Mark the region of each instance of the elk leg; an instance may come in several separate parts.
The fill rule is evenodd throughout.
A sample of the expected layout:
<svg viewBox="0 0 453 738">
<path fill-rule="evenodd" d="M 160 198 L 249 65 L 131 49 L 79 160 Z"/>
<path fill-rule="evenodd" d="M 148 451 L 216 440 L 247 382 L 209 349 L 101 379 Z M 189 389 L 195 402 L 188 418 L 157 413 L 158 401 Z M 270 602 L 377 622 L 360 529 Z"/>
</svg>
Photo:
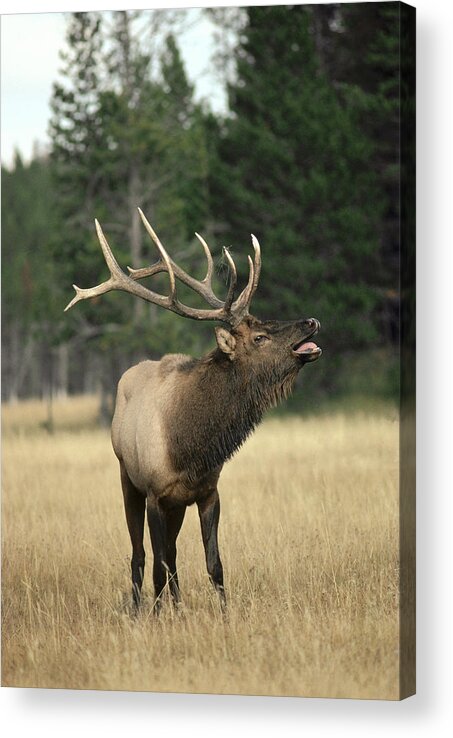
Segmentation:
<svg viewBox="0 0 453 738">
<path fill-rule="evenodd" d="M 154 558 L 153 567 L 153 577 L 155 596 L 154 610 L 158 614 L 162 604 L 161 600 L 167 581 L 167 573 L 169 569 L 167 562 L 167 524 L 166 515 L 159 503 L 151 493 L 147 498 L 147 515 Z"/>
<path fill-rule="evenodd" d="M 122 463 L 120 465 L 121 479 L 126 517 L 132 548 L 131 570 L 132 580 L 132 595 L 134 607 L 138 608 L 140 604 L 141 590 L 143 581 L 145 562 L 145 553 L 143 545 L 143 540 L 146 497 L 137 490 L 130 480 Z"/>
<path fill-rule="evenodd" d="M 226 600 L 223 582 L 223 569 L 218 548 L 218 528 L 220 513 L 220 502 L 218 492 L 216 489 L 211 495 L 197 503 L 200 520 L 208 574 L 215 588 L 219 595 L 222 609 L 226 606 Z"/>
<path fill-rule="evenodd" d="M 184 519 L 186 507 L 172 509 L 167 512 L 167 555 L 166 562 L 169 568 L 169 585 L 171 594 L 175 602 L 180 602 L 180 597 L 179 585 L 176 566 L 176 557 L 177 553 L 176 544 L 176 540 L 182 525 Z"/>
</svg>

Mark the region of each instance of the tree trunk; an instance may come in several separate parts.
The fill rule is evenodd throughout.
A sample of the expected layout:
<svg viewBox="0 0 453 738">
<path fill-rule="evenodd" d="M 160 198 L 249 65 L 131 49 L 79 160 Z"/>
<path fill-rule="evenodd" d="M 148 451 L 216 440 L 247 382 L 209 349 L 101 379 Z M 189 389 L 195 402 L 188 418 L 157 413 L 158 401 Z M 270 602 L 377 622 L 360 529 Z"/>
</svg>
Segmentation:
<svg viewBox="0 0 453 738">
<path fill-rule="evenodd" d="M 69 374 L 69 346 L 65 343 L 58 346 L 56 350 L 56 369 L 55 373 L 56 377 L 56 381 L 55 394 L 61 398 L 66 398 L 68 394 Z"/>
<path fill-rule="evenodd" d="M 137 209 L 140 204 L 142 195 L 141 188 L 141 182 L 138 167 L 133 161 L 129 175 L 129 203 L 130 221 L 129 238 L 131 253 L 132 267 L 137 268 L 141 266 L 143 237 L 142 234 L 141 221 Z M 134 301 L 134 323 L 139 323 L 144 314 L 145 303 L 139 299 Z"/>
</svg>

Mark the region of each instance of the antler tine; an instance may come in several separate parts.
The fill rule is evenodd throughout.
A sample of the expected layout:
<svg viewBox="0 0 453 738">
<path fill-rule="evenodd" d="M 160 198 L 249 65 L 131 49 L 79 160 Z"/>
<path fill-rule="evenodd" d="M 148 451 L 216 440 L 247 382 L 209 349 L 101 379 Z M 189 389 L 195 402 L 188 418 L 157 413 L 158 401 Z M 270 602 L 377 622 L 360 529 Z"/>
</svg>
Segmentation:
<svg viewBox="0 0 453 738">
<path fill-rule="evenodd" d="M 246 286 L 232 306 L 231 311 L 237 316 L 237 320 L 239 320 L 247 314 L 251 303 L 252 298 L 257 288 L 261 269 L 261 252 L 259 243 L 257 238 L 252 233 L 252 242 L 254 249 L 254 261 L 248 255 L 249 271 L 249 278 Z"/>
<path fill-rule="evenodd" d="M 96 297 L 113 290 L 119 290 L 128 292 L 149 302 L 152 302 L 165 308 L 172 309 L 176 312 L 181 312 L 184 306 L 177 305 L 172 291 L 169 296 L 163 296 L 148 289 L 131 278 L 121 270 L 111 250 L 106 238 L 98 221 L 95 219 L 96 231 L 104 256 L 105 260 L 110 272 L 110 278 L 104 282 L 94 287 L 85 289 L 80 288 L 76 285 L 73 286 L 77 294 L 66 307 L 64 311 L 68 310 L 80 300 Z"/>
<path fill-rule="evenodd" d="M 207 268 L 207 272 L 205 278 L 201 281 L 206 284 L 211 285 L 212 276 L 213 272 L 213 268 L 214 266 L 212 256 L 208 245 L 201 235 L 196 232 L 195 231 L 195 235 L 200 242 L 203 247 L 207 260 L 208 267 Z"/>
<path fill-rule="evenodd" d="M 82 299 L 88 299 L 105 293 L 115 288 L 122 280 L 125 276 L 121 270 L 113 254 L 97 219 L 95 219 L 95 225 L 98 238 L 100 244 L 104 255 L 105 260 L 110 272 L 110 279 L 92 288 L 83 289 L 74 284 L 73 287 L 76 291 L 76 295 L 68 304 L 64 310 L 65 312 Z"/>
<path fill-rule="evenodd" d="M 237 270 L 233 259 L 226 249 L 223 250 L 230 269 L 229 285 L 226 298 L 223 302 L 217 298 L 212 289 L 211 283 L 213 270 L 213 261 L 208 245 L 200 235 L 196 234 L 204 249 L 208 263 L 207 273 L 204 280 L 200 281 L 190 276 L 170 258 L 157 235 L 139 207 L 140 217 L 148 233 L 156 245 L 160 256 L 159 260 L 151 266 L 143 269 L 129 269 L 130 276 L 123 272 L 115 259 L 106 238 L 98 221 L 95 221 L 97 234 L 111 278 L 94 287 L 83 289 L 74 284 L 76 294 L 64 310 L 68 310 L 80 300 L 96 297 L 112 290 L 120 290 L 129 293 L 186 317 L 198 320 L 219 320 L 235 326 L 247 315 L 251 299 L 257 287 L 261 265 L 260 248 L 257 239 L 252 236 L 255 253 L 254 261 L 249 257 L 249 277 L 247 285 L 235 302 L 234 293 L 237 281 Z M 176 297 L 176 278 L 192 289 L 207 301 L 212 309 L 203 309 L 193 308 L 182 303 Z M 170 285 L 170 292 L 167 296 L 156 293 L 140 284 L 137 280 L 163 271 L 168 273 Z"/>
<path fill-rule="evenodd" d="M 164 263 L 169 276 L 170 286 L 170 293 L 169 297 L 173 303 L 176 299 L 176 284 L 174 272 L 172 266 L 171 261 L 159 238 L 148 221 L 142 210 L 138 207 L 138 211 L 145 228 L 157 247 L 161 257 Z"/>
<path fill-rule="evenodd" d="M 259 242 L 257 238 L 251 233 L 252 242 L 254 249 L 254 275 L 253 284 L 250 297 L 250 302 L 258 286 L 261 270 L 261 250 Z"/>
<path fill-rule="evenodd" d="M 230 271 L 229 282 L 229 286 L 227 295 L 224 306 L 225 313 L 229 313 L 233 302 L 234 296 L 234 291 L 236 286 L 237 280 L 237 272 L 235 264 L 233 259 L 227 248 L 223 246 L 223 252 L 228 262 L 229 267 Z"/>
<path fill-rule="evenodd" d="M 255 280 L 255 272 L 254 263 L 249 254 L 247 258 L 248 259 L 249 269 L 249 279 L 246 287 L 243 292 L 244 294 L 244 303 L 248 310 L 250 304 L 251 298 L 251 294 L 253 289 L 253 285 Z"/>
<path fill-rule="evenodd" d="M 163 271 L 168 271 L 167 266 L 167 259 L 174 276 L 187 286 L 202 296 L 211 307 L 218 309 L 223 308 L 224 303 L 214 294 L 211 283 L 213 268 L 213 263 L 211 254 L 208 246 L 202 237 L 196 234 L 203 246 L 208 262 L 208 268 L 206 276 L 202 281 L 196 279 L 187 273 L 169 257 L 154 231 L 141 211 L 140 211 L 143 222 L 148 232 L 156 243 L 156 237 L 159 242 L 160 248 L 164 250 L 166 260 L 159 259 L 156 263 L 148 267 L 136 269 L 128 267 L 129 273 L 133 281 L 152 276 Z"/>
</svg>

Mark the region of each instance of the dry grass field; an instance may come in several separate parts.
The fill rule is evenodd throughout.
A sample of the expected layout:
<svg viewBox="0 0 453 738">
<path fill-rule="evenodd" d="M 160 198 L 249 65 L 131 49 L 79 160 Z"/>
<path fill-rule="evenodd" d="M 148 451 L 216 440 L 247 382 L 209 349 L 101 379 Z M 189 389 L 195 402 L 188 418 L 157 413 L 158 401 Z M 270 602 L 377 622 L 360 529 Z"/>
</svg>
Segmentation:
<svg viewBox="0 0 453 738">
<path fill-rule="evenodd" d="M 151 554 L 148 534 L 143 613 L 135 620 L 129 613 L 129 540 L 125 523 L 117 465 L 107 432 L 95 427 L 96 400 L 83 397 L 55 405 L 56 432 L 50 436 L 42 426 L 46 408 L 35 402 L 3 408 L 3 618 L 2 685 L 13 686 L 375 698 L 398 699 L 398 425 L 396 411 L 389 409 L 369 414 L 336 414 L 266 421 L 224 470 L 220 486 L 222 507 L 220 542 L 229 599 L 228 615 L 223 617 L 207 577 L 196 508 L 189 508 L 179 540 L 178 558 L 183 604 L 176 613 L 169 604 L 158 618 L 152 615 Z"/>
</svg>

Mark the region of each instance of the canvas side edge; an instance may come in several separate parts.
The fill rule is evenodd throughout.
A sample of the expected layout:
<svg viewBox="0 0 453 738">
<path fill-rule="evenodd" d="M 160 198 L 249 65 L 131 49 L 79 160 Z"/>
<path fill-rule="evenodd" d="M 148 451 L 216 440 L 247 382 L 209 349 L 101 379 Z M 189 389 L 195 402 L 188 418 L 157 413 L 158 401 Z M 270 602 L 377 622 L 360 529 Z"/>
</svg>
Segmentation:
<svg viewBox="0 0 453 738">
<path fill-rule="evenodd" d="M 400 631 L 399 699 L 405 699 L 416 692 L 416 362 L 416 297 L 415 293 L 416 273 L 416 219 L 415 215 L 416 173 L 415 153 L 416 149 L 415 95 L 416 89 L 416 37 L 415 33 L 416 9 L 404 3 L 400 3 L 400 233 L 400 467 L 399 508 L 400 564 Z"/>
</svg>

